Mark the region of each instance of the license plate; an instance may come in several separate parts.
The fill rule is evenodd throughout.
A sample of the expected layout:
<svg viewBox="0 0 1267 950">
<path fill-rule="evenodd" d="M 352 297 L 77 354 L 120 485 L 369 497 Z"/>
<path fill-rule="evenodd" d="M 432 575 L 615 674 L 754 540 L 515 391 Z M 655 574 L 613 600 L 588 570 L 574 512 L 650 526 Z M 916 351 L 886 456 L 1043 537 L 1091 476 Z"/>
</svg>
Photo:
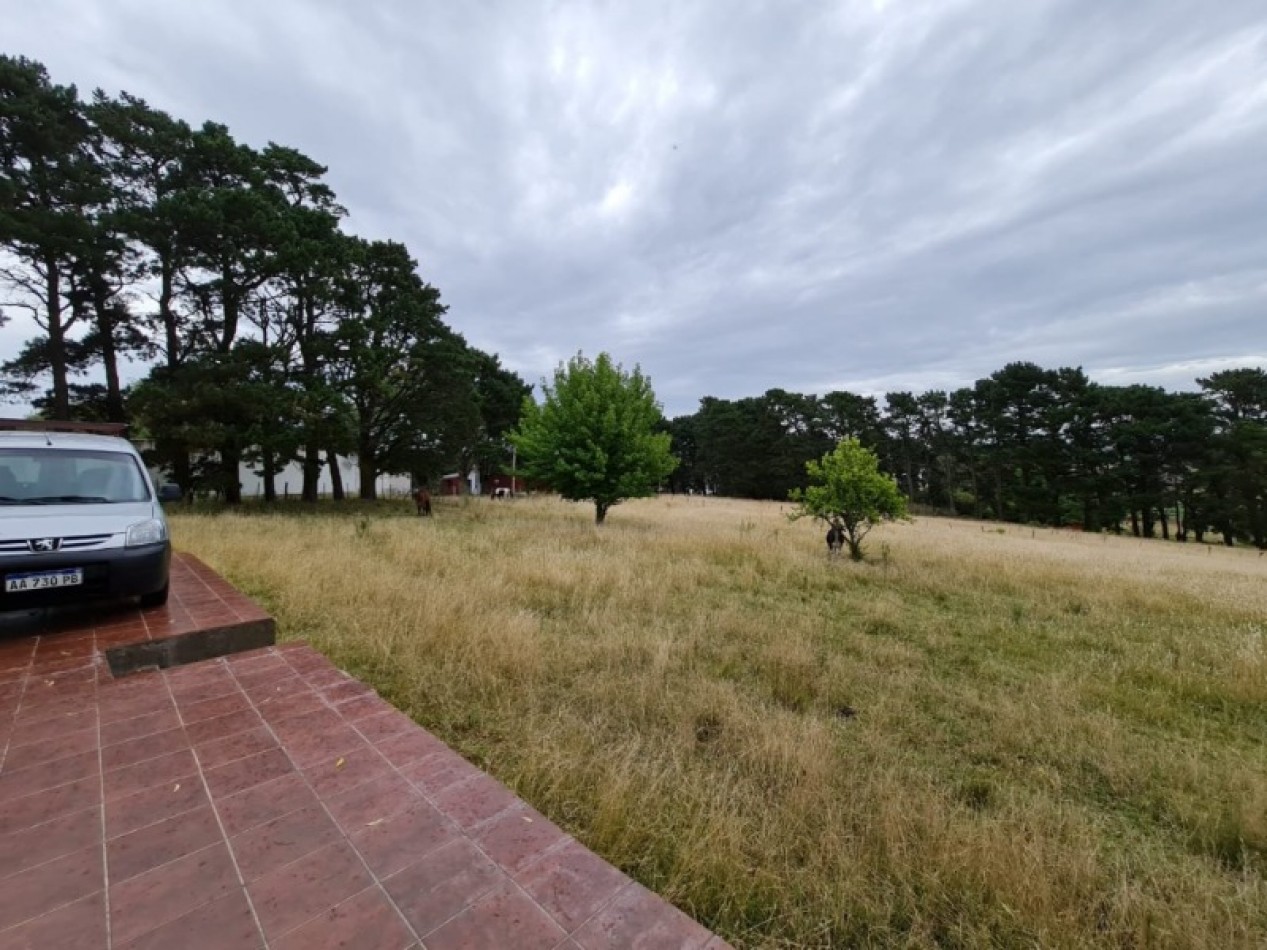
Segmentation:
<svg viewBox="0 0 1267 950">
<path fill-rule="evenodd" d="M 79 568 L 18 574 L 11 574 L 5 577 L 5 592 L 12 593 L 77 586 L 83 585 L 83 570 Z"/>
</svg>

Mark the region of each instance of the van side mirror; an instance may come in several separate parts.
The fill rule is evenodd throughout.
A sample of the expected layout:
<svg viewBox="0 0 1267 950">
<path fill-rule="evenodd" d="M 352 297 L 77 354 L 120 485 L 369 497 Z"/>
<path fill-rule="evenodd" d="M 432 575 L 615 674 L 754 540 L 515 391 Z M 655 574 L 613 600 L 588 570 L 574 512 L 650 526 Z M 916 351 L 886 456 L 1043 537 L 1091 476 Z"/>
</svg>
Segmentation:
<svg viewBox="0 0 1267 950">
<path fill-rule="evenodd" d="M 177 484 L 162 484 L 158 489 L 158 500 L 161 502 L 179 502 L 183 497 L 181 489 Z"/>
</svg>

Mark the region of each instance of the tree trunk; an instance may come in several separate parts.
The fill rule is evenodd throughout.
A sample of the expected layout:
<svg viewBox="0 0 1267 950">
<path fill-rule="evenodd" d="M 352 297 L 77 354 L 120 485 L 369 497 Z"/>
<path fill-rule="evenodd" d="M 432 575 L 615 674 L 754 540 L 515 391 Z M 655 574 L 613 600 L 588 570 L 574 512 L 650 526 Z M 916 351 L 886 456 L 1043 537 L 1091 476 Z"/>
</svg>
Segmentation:
<svg viewBox="0 0 1267 950">
<path fill-rule="evenodd" d="M 233 285 L 230 272 L 226 269 L 221 273 L 222 286 L 223 290 L 221 296 L 223 323 L 221 337 L 217 342 L 219 353 L 228 354 L 236 337 L 236 330 L 239 322 L 241 303 L 238 297 L 238 289 Z"/>
<path fill-rule="evenodd" d="M 318 377 L 318 359 L 313 350 L 316 321 L 311 294 L 305 294 L 300 304 L 302 315 L 302 334 L 298 341 L 301 359 L 302 375 L 301 385 L 307 388 L 315 385 Z M 310 416 L 306 434 L 302 494 L 303 500 L 313 502 L 318 501 L 321 464 L 321 430 L 323 426 Z M 340 474 L 332 453 L 330 459 L 332 479 L 337 479 Z"/>
<path fill-rule="evenodd" d="M 321 464 L 319 443 L 311 439 L 306 445 L 303 466 L 303 481 L 301 495 L 303 502 L 314 502 L 318 500 Z M 332 476 L 334 476 L 336 466 L 332 466 Z"/>
<path fill-rule="evenodd" d="M 156 446 L 159 457 L 167 461 L 170 466 L 173 480 L 180 489 L 185 500 L 190 503 L 193 498 L 193 478 L 192 467 L 188 450 L 180 440 L 159 439 Z"/>
<path fill-rule="evenodd" d="M 179 329 L 176 314 L 172 305 L 175 296 L 174 287 L 175 268 L 171 261 L 171 253 L 161 253 L 160 258 L 160 287 L 158 301 L 159 315 L 163 328 L 166 350 L 166 364 L 169 370 L 175 371 L 180 365 Z M 183 442 L 173 440 L 167 453 L 171 461 L 173 479 L 180 488 L 187 502 L 193 503 L 193 477 L 189 449 Z"/>
<path fill-rule="evenodd" d="M 1247 493 L 1246 505 L 1252 543 L 1260 550 L 1267 549 L 1267 532 L 1264 525 L 1264 520 L 1260 506 L 1254 498 Z"/>
<path fill-rule="evenodd" d="M 599 502 L 595 502 L 595 521 L 596 525 L 604 525 L 606 516 L 609 509 L 609 505 Z"/>
<path fill-rule="evenodd" d="M 174 269 L 169 255 L 164 254 L 161 261 L 160 291 L 158 301 L 160 319 L 163 325 L 166 343 L 166 361 L 169 368 L 174 369 L 179 365 L 180 357 L 179 330 L 176 315 L 172 307 L 174 296 Z"/>
<path fill-rule="evenodd" d="M 1018 466 L 1019 472 L 1019 490 L 1016 494 L 1018 502 L 1018 522 L 1024 524 L 1033 520 L 1029 489 L 1028 468 L 1022 464 Z"/>
<path fill-rule="evenodd" d="M 224 485 L 224 499 L 228 505 L 240 505 L 242 500 L 240 473 L 241 450 L 236 447 L 221 449 L 221 468 Z"/>
<path fill-rule="evenodd" d="M 372 455 L 363 450 L 358 456 L 358 463 L 360 478 L 360 484 L 359 497 L 363 500 L 377 500 L 376 485 L 377 472 L 373 463 Z"/>
<path fill-rule="evenodd" d="M 1053 478 L 1048 495 L 1048 510 L 1050 513 L 1049 523 L 1055 527 L 1064 527 L 1064 518 L 1062 510 L 1062 494 L 1059 488 L 1055 485 L 1055 481 Z"/>
<path fill-rule="evenodd" d="M 269 502 L 275 502 L 277 498 L 275 480 L 277 473 L 277 466 L 274 452 L 270 449 L 262 450 L 261 466 L 263 471 L 264 493 L 264 501 Z"/>
<path fill-rule="evenodd" d="M 95 302 L 95 306 L 103 367 L 106 380 L 106 409 L 108 421 L 117 422 L 126 422 L 126 415 L 122 396 L 115 337 L 115 325 L 114 316 L 108 301 L 102 293 L 97 292 Z"/>
<path fill-rule="evenodd" d="M 862 525 L 846 522 L 844 528 L 844 534 L 846 543 L 849 549 L 850 559 L 855 562 L 860 562 L 864 560 L 862 545 L 862 535 L 859 530 Z"/>
<path fill-rule="evenodd" d="M 53 391 L 53 418 L 60 420 L 69 420 L 69 392 L 65 345 L 65 329 L 62 323 L 62 310 L 60 288 L 60 275 L 56 259 L 45 259 L 47 326 L 49 346 L 48 354 L 52 373 Z"/>
<path fill-rule="evenodd" d="M 1138 511 L 1133 508 L 1130 513 L 1130 517 L 1132 532 L 1135 537 L 1141 537 L 1140 521 Z"/>
<path fill-rule="evenodd" d="M 333 450 L 328 450 L 327 457 L 331 476 L 332 494 L 333 501 L 341 501 L 345 500 L 345 490 L 341 471 L 336 454 Z"/>
<path fill-rule="evenodd" d="M 1169 520 L 1164 506 L 1159 506 L 1158 510 L 1159 522 L 1161 527 L 1162 539 L 1166 541 L 1170 541 Z"/>
<path fill-rule="evenodd" d="M 183 443 L 174 443 L 171 453 L 173 477 L 176 483 L 180 487 L 182 492 L 188 499 L 192 499 L 193 493 L 193 468 L 188 450 Z"/>
</svg>

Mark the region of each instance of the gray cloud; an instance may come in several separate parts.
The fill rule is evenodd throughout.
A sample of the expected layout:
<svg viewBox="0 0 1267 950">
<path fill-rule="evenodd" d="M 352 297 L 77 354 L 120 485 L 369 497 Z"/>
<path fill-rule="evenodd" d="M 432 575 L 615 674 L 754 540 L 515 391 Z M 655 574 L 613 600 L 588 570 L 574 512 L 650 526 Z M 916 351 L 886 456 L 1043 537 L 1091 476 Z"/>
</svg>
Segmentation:
<svg viewBox="0 0 1267 950">
<path fill-rule="evenodd" d="M 776 386 L 797 390 L 957 387 L 1016 359 L 1085 367 L 1097 379 L 1183 386 L 1215 367 L 1267 360 L 1262 316 L 1267 299 L 1267 178 L 1267 16 L 1258 0 L 1228 0 L 1199 9 L 1184 0 L 1131 3 L 977 0 L 620 5 L 505 3 L 197 2 L 46 0 L 6 12 L 6 50 L 43 60 L 58 81 L 132 91 L 194 123 L 214 118 L 251 143 L 286 142 L 323 161 L 358 233 L 406 241 L 449 305 L 452 325 L 534 381 L 579 348 L 644 366 L 670 413 L 691 411 L 700 395 L 743 396 Z M 0 330 L 0 348 L 13 350 L 21 331 Z"/>
</svg>

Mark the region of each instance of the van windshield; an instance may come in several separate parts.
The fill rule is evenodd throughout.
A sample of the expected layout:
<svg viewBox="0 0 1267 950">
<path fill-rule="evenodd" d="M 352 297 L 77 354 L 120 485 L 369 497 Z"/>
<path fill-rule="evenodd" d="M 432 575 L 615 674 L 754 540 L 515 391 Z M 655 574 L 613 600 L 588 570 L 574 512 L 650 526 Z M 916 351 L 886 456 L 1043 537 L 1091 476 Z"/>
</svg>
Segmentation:
<svg viewBox="0 0 1267 950">
<path fill-rule="evenodd" d="M 148 486 L 135 457 L 129 453 L 57 447 L 53 448 L 0 448 L 0 505 L 92 504 L 142 502 L 151 499 Z"/>
</svg>

